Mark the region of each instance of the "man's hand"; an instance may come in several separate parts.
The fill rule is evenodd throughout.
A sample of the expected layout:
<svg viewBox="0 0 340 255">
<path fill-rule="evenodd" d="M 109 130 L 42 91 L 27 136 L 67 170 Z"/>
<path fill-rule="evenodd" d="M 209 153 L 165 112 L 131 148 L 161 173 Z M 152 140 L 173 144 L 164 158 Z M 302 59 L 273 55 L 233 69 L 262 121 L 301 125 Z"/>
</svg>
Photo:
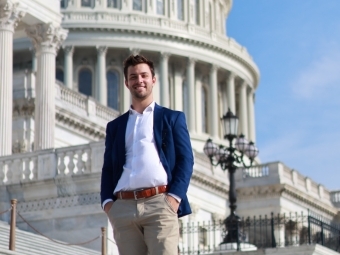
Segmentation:
<svg viewBox="0 0 340 255">
<path fill-rule="evenodd" d="M 166 195 L 166 198 L 171 205 L 171 206 L 175 212 L 177 212 L 179 207 L 179 203 L 180 204 L 175 198 L 170 195 Z"/>
<path fill-rule="evenodd" d="M 110 210 L 114 202 L 113 201 L 109 201 L 111 202 L 106 203 L 104 207 L 104 210 L 107 215 Z"/>
</svg>

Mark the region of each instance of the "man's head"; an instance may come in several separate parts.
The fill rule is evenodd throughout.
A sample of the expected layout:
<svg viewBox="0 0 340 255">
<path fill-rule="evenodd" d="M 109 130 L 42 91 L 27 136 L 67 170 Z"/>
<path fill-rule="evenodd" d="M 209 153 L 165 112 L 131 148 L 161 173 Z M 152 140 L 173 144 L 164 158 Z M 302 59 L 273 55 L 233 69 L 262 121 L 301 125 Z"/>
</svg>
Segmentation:
<svg viewBox="0 0 340 255">
<path fill-rule="evenodd" d="M 145 56 L 139 55 L 130 55 L 124 62 L 123 64 L 124 68 L 124 73 L 125 79 L 127 79 L 128 69 L 131 66 L 135 66 L 139 64 L 143 64 L 143 63 L 148 65 L 150 69 L 153 78 L 155 76 L 154 67 L 154 66 L 153 62 L 144 57 Z"/>
<path fill-rule="evenodd" d="M 141 102 L 147 105 L 153 101 L 153 97 L 152 93 L 153 87 L 156 83 L 156 79 L 154 71 L 153 63 L 142 56 L 137 55 L 135 56 L 131 56 L 127 58 L 124 62 L 125 86 L 129 89 L 132 96 L 132 104 L 135 108 L 137 107 L 136 103 Z"/>
</svg>

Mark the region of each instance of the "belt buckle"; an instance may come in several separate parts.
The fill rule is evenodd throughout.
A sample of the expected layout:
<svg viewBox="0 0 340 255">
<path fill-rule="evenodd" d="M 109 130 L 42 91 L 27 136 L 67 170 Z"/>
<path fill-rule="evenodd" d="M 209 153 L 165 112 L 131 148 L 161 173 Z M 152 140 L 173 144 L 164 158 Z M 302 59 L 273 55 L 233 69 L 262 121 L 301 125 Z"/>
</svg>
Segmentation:
<svg viewBox="0 0 340 255">
<path fill-rule="evenodd" d="M 135 201 L 136 200 L 138 200 L 137 195 L 136 193 L 145 189 L 137 189 L 139 190 L 134 190 L 133 192 Z"/>
</svg>

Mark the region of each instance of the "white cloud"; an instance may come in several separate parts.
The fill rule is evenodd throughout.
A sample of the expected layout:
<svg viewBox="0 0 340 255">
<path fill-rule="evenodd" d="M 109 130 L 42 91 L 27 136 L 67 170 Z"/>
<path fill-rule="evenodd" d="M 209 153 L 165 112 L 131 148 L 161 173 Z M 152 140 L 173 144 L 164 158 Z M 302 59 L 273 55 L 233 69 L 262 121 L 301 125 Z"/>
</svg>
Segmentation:
<svg viewBox="0 0 340 255">
<path fill-rule="evenodd" d="M 322 56 L 316 59 L 308 66 L 300 71 L 300 72 L 291 84 L 293 92 L 296 96 L 300 98 L 307 99 L 324 98 L 336 94 L 334 89 L 340 89 L 340 49 L 331 47 L 329 48 L 324 47 L 326 51 L 322 55 Z"/>
</svg>

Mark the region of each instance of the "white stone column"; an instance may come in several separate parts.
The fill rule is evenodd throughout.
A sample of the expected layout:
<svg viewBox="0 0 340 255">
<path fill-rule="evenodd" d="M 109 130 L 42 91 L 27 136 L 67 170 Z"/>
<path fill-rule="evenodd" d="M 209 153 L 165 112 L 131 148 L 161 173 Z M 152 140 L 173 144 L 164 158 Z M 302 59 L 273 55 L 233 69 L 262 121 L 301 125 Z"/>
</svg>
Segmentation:
<svg viewBox="0 0 340 255">
<path fill-rule="evenodd" d="M 169 86 L 168 67 L 168 61 L 170 54 L 168 53 L 162 52 L 160 62 L 161 76 L 159 80 L 161 95 L 161 105 L 165 107 L 170 107 L 169 92 L 170 94 Z"/>
<path fill-rule="evenodd" d="M 240 132 L 248 139 L 249 139 L 248 132 L 248 123 L 247 104 L 247 87 L 246 82 L 242 82 L 240 86 L 239 93 L 239 107 L 240 109 L 239 114 L 240 128 Z"/>
<path fill-rule="evenodd" d="M 250 90 L 249 90 L 247 95 L 248 113 L 248 125 L 249 131 L 248 129 L 249 135 L 249 140 L 253 141 L 255 144 L 256 140 L 256 136 L 255 121 L 254 101 L 254 90 L 252 89 Z"/>
<path fill-rule="evenodd" d="M 188 121 L 188 126 L 189 132 L 194 133 L 195 131 L 195 82 L 195 60 L 191 58 L 188 59 L 187 68 L 187 76 L 188 96 L 188 104 L 189 108 L 188 117 L 187 123 Z"/>
<path fill-rule="evenodd" d="M 175 76 L 174 79 L 174 98 L 178 100 L 174 100 L 174 109 L 179 111 L 183 111 L 183 88 L 182 90 L 183 82 L 183 71 L 182 67 L 174 67 Z"/>
<path fill-rule="evenodd" d="M 218 116 L 218 100 L 217 79 L 217 71 L 218 67 L 214 65 L 212 65 L 210 70 L 209 79 L 209 89 L 210 87 L 209 96 L 209 133 L 211 134 L 213 138 L 218 138 L 218 126 L 220 122 Z"/>
<path fill-rule="evenodd" d="M 67 88 L 73 89 L 73 60 L 74 46 L 65 46 L 64 49 L 65 56 L 64 57 L 64 75 L 65 77 L 64 82 Z"/>
<path fill-rule="evenodd" d="M 97 71 L 98 77 L 98 84 L 96 84 L 97 96 L 98 101 L 103 105 L 107 105 L 107 89 L 106 70 L 106 53 L 108 48 L 105 46 L 97 46 L 97 63 L 98 73 Z"/>
<path fill-rule="evenodd" d="M 58 50 L 61 44 L 65 39 L 67 35 L 67 31 L 59 27 L 55 27 L 51 24 L 38 24 L 28 27 L 26 30 L 27 35 L 31 38 L 36 50 L 38 66 L 36 77 L 36 87 L 35 110 L 35 126 L 34 149 L 35 151 L 54 147 L 55 133 L 55 87 L 56 81 L 55 76 L 56 67 L 55 58 Z"/>
<path fill-rule="evenodd" d="M 228 78 L 227 85 L 227 93 L 228 103 L 228 107 L 233 114 L 236 114 L 236 110 L 235 95 L 235 74 L 231 73 L 230 74 Z"/>
<path fill-rule="evenodd" d="M 12 153 L 12 124 L 13 102 L 13 36 L 15 28 L 17 24 L 25 14 L 24 12 L 18 10 L 19 4 L 15 4 L 5 1 L 0 1 L 0 142 L 0 156 L 9 155 Z"/>
</svg>

